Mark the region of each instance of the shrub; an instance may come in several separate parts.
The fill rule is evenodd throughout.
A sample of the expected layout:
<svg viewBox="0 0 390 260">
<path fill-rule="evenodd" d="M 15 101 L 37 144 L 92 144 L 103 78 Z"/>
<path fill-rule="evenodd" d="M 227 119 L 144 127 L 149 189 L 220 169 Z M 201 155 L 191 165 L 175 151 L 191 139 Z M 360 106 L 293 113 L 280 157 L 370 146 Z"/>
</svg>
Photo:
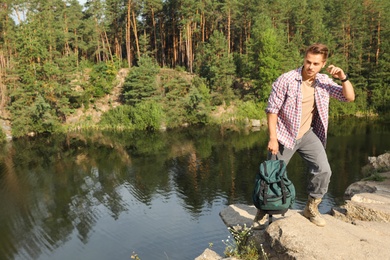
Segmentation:
<svg viewBox="0 0 390 260">
<path fill-rule="evenodd" d="M 239 102 L 237 105 L 237 117 L 242 120 L 247 118 L 250 119 L 261 119 L 266 117 L 266 115 L 264 109 L 264 103 L 256 103 L 253 101 L 248 101 L 244 102 Z"/>
<path fill-rule="evenodd" d="M 142 130 L 152 130 L 159 129 L 163 121 L 164 115 L 161 107 L 158 103 L 151 101 L 145 101 L 147 102 L 142 102 L 137 104 L 134 108 L 134 110 L 132 114 L 133 123 L 135 127 L 135 129 Z"/>
<path fill-rule="evenodd" d="M 99 123 L 100 126 L 104 128 L 125 129 L 134 129 L 134 128 L 131 117 L 132 109 L 133 109 L 131 106 L 127 105 L 123 105 L 110 110 L 103 114 Z"/>
<path fill-rule="evenodd" d="M 105 94 L 110 93 L 113 87 L 113 82 L 115 78 L 117 71 L 114 64 L 110 63 L 100 63 L 98 64 L 93 66 L 92 72 L 91 72 L 90 76 L 90 80 L 92 92 L 93 97 L 101 97 Z"/>
<path fill-rule="evenodd" d="M 152 130 L 159 129 L 164 119 L 164 114 L 161 107 L 158 103 L 151 101 L 145 101 L 138 104 L 134 106 L 126 105 L 119 106 L 103 114 L 99 124 L 103 129 L 132 130 Z"/>
</svg>

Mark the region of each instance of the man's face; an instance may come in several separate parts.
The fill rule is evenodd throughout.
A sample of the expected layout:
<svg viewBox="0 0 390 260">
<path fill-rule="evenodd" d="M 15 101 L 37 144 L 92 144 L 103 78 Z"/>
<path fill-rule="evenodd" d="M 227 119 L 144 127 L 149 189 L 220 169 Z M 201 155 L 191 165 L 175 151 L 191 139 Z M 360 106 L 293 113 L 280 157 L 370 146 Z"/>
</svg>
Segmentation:
<svg viewBox="0 0 390 260">
<path fill-rule="evenodd" d="M 326 62 L 324 59 L 322 54 L 318 54 L 308 53 L 307 54 L 304 60 L 304 67 L 302 73 L 303 79 L 305 80 L 313 78 L 315 78 L 316 74 L 320 72 L 321 69 L 325 66 Z"/>
</svg>

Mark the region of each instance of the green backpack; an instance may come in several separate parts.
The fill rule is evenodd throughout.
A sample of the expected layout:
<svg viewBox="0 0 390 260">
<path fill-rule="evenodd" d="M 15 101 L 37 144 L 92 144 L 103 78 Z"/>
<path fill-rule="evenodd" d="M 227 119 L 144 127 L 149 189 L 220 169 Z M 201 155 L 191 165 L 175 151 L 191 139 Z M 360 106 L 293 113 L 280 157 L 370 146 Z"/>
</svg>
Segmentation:
<svg viewBox="0 0 390 260">
<path fill-rule="evenodd" d="M 267 160 L 260 164 L 260 169 L 256 176 L 256 180 L 253 195 L 253 202 L 256 207 L 257 208 L 272 216 L 274 214 L 285 214 L 295 201 L 295 188 L 292 182 L 288 179 L 285 162 L 282 160 Z"/>
</svg>

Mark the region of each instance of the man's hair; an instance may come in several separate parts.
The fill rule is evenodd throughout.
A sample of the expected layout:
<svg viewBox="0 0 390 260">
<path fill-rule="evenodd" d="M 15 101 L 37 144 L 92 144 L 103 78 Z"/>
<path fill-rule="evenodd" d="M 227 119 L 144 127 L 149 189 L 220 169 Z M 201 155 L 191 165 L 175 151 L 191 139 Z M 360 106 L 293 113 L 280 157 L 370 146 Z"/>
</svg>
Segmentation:
<svg viewBox="0 0 390 260">
<path fill-rule="evenodd" d="M 306 57 L 308 53 L 317 54 L 322 54 L 325 61 L 327 60 L 328 56 L 328 47 L 325 45 L 320 43 L 316 43 L 311 45 L 306 49 L 305 55 Z"/>
</svg>

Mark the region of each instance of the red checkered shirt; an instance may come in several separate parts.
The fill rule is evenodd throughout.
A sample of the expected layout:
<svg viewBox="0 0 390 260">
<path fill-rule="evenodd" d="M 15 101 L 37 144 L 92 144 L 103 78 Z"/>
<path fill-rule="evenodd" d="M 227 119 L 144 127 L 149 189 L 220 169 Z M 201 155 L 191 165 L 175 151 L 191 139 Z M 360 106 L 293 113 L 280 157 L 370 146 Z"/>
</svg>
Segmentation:
<svg viewBox="0 0 390 260">
<path fill-rule="evenodd" d="M 302 67 L 299 68 L 281 75 L 273 84 L 271 93 L 268 100 L 268 105 L 266 109 L 266 113 L 278 114 L 277 127 L 277 140 L 287 148 L 291 149 L 294 147 L 301 123 L 302 105 L 302 94 L 301 90 L 302 78 Z M 324 146 L 325 148 L 328 125 L 329 98 L 332 97 L 344 102 L 347 101 L 342 92 L 342 87 L 334 82 L 330 77 L 325 74 L 317 73 L 315 81 L 315 98 L 316 110 L 313 119 L 312 125 L 313 131 L 319 138 Z"/>
</svg>

